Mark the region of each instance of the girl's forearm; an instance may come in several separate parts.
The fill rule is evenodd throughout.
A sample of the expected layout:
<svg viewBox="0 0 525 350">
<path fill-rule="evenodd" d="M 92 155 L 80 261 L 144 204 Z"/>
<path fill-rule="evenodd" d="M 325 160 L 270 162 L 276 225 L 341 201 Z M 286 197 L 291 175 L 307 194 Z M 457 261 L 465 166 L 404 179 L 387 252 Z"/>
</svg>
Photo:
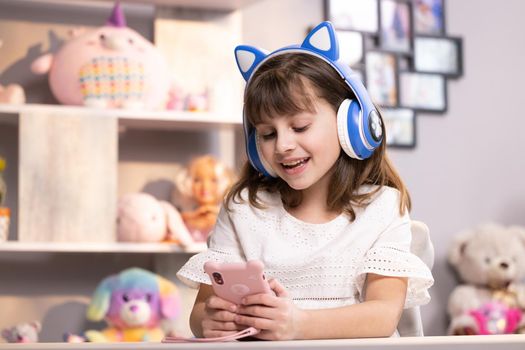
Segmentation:
<svg viewBox="0 0 525 350">
<path fill-rule="evenodd" d="M 357 304 L 339 308 L 315 310 L 304 310 L 300 318 L 298 330 L 300 339 L 326 339 L 349 338 L 374 337 L 389 337 L 395 332 L 402 310 L 396 303 L 380 300 L 373 300 Z"/>
<path fill-rule="evenodd" d="M 204 317 L 205 310 L 205 306 L 204 302 L 196 302 L 192 310 L 190 317 L 190 328 L 192 332 L 195 337 L 203 337 L 202 330 L 202 321 Z"/>
</svg>

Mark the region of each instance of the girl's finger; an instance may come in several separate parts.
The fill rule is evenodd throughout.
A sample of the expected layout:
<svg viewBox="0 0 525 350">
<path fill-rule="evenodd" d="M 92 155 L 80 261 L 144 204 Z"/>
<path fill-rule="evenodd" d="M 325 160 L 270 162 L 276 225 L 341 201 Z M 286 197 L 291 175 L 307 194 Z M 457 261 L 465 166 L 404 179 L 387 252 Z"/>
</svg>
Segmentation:
<svg viewBox="0 0 525 350">
<path fill-rule="evenodd" d="M 271 329 L 272 325 L 276 324 L 275 323 L 274 320 L 271 320 L 263 318 L 254 317 L 243 315 L 237 315 L 235 318 L 235 323 L 240 324 L 238 325 L 250 326 L 260 330 L 266 330 Z"/>
<path fill-rule="evenodd" d="M 212 309 L 225 310 L 232 312 L 236 312 L 237 308 L 235 304 L 223 299 L 216 296 L 212 296 L 208 298 L 206 302 L 206 306 L 208 309 Z"/>
<path fill-rule="evenodd" d="M 215 321 L 219 321 L 224 322 L 233 321 L 236 315 L 237 314 L 228 311 L 220 310 L 222 311 L 211 312 L 210 314 L 210 318 Z"/>
<path fill-rule="evenodd" d="M 270 279 L 269 282 L 270 288 L 273 290 L 277 297 L 288 297 L 288 292 L 284 286 L 276 279 Z"/>
</svg>

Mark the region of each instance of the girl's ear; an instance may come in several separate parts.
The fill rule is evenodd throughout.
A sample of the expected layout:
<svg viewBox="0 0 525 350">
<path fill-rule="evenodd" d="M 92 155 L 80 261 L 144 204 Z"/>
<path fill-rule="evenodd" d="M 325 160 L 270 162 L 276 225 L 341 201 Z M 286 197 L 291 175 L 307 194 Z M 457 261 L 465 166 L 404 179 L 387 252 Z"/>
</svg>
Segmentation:
<svg viewBox="0 0 525 350">
<path fill-rule="evenodd" d="M 181 299 L 177 288 L 174 283 L 160 276 L 157 276 L 157 281 L 159 288 L 160 299 L 161 305 L 161 312 L 162 316 L 168 319 L 173 319 L 177 317 L 180 313 L 181 309 Z"/>
<path fill-rule="evenodd" d="M 238 67 L 245 81 L 248 81 L 252 74 L 255 67 L 267 56 L 266 52 L 251 46 L 245 45 L 240 45 L 235 48 L 235 56 Z"/>
<path fill-rule="evenodd" d="M 105 316 L 109 308 L 110 299 L 114 284 L 117 277 L 115 276 L 109 276 L 102 281 L 98 286 L 95 291 L 92 298 L 87 310 L 87 319 L 91 321 L 98 321 L 102 320 Z"/>
<path fill-rule="evenodd" d="M 339 58 L 339 46 L 335 30 L 330 22 L 325 21 L 316 26 L 307 36 L 300 47 L 304 48 L 309 49 L 319 53 L 324 56 L 333 61 L 337 61 Z"/>
</svg>

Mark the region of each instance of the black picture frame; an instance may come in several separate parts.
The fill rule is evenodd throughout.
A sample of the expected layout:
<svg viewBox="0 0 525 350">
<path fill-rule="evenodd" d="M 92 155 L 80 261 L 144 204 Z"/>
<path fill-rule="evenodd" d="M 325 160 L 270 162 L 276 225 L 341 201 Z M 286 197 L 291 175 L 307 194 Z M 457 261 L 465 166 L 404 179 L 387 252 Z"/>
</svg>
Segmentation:
<svg viewBox="0 0 525 350">
<path fill-rule="evenodd" d="M 339 59 L 349 66 L 352 67 L 362 64 L 364 58 L 365 48 L 365 38 L 362 32 L 350 30 L 338 30 L 337 32 L 339 43 Z"/>
<path fill-rule="evenodd" d="M 440 74 L 434 74 L 409 71 L 399 72 L 399 107 L 410 108 L 422 112 L 444 114 L 447 110 L 447 80 L 445 76 Z"/>
<path fill-rule="evenodd" d="M 368 50 L 365 55 L 365 66 L 366 86 L 369 94 L 372 100 L 379 105 L 385 107 L 394 107 L 398 106 L 398 69 L 397 58 L 395 54 L 391 52 L 378 50 Z"/>
<path fill-rule="evenodd" d="M 416 147 L 416 112 L 410 108 L 381 108 L 381 113 L 386 131 L 386 138 L 385 140 L 387 147 L 394 148 L 401 148 L 410 149 Z"/>
<path fill-rule="evenodd" d="M 408 0 L 380 0 L 379 7 L 379 34 L 378 39 L 379 45 L 382 50 L 395 52 L 407 55 L 411 55 L 413 46 L 412 40 L 413 36 L 413 19 L 412 2 Z"/>
<path fill-rule="evenodd" d="M 379 13 L 378 8 L 378 0 L 324 0 L 324 8 L 325 18 L 333 24 L 336 29 L 341 30 L 349 30 L 362 32 L 366 33 L 377 34 L 379 29 L 379 22 L 378 17 Z"/>
<path fill-rule="evenodd" d="M 414 34 L 443 35 L 445 34 L 445 0 L 413 0 L 413 12 Z"/>
<path fill-rule="evenodd" d="M 442 74 L 450 78 L 457 78 L 463 75 L 463 55 L 462 38 L 447 36 L 448 37 L 424 35 L 426 36 L 416 35 L 414 39 L 413 69 L 418 72 Z"/>
</svg>

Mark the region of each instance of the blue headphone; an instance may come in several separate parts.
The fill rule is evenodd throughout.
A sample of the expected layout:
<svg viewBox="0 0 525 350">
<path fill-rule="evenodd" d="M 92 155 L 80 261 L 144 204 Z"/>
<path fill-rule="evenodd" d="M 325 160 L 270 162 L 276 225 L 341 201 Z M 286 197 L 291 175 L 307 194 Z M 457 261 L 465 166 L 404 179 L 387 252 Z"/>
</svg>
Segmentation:
<svg viewBox="0 0 525 350">
<path fill-rule="evenodd" d="M 267 60 L 278 55 L 290 53 L 301 53 L 313 55 L 323 60 L 335 69 L 354 93 L 357 100 L 345 99 L 338 108 L 337 115 L 338 135 L 340 144 L 344 152 L 352 158 L 362 160 L 370 157 L 383 140 L 382 125 L 381 119 L 365 88 L 359 78 L 345 63 L 339 60 L 339 46 L 334 28 L 330 22 L 322 22 L 309 33 L 301 45 L 294 45 L 285 47 L 270 53 L 265 52 L 252 46 L 242 45 L 235 47 L 236 62 L 241 73 L 248 86 L 251 76 Z M 258 135 L 254 126 L 249 123 L 245 113 L 243 113 L 243 121 L 246 144 L 246 151 L 250 162 L 253 167 L 265 176 L 276 177 L 275 172 L 264 159 L 259 149 Z"/>
</svg>

